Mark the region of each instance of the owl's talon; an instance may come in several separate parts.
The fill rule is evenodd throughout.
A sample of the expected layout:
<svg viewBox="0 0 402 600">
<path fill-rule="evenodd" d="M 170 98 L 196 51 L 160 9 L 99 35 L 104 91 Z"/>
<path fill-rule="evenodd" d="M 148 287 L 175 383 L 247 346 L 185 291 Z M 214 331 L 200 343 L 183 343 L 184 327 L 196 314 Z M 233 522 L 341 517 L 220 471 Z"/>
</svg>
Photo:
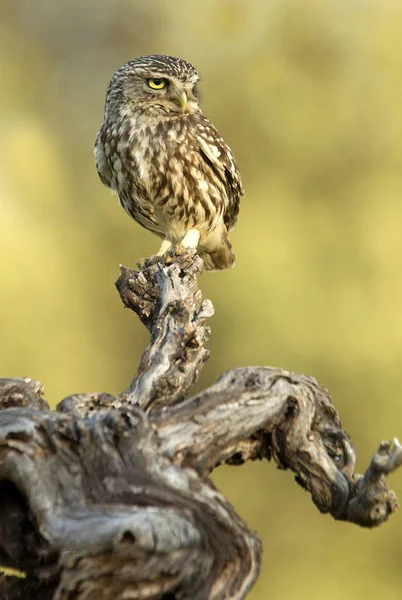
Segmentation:
<svg viewBox="0 0 402 600">
<path fill-rule="evenodd" d="M 188 248 L 180 244 L 178 244 L 174 249 L 174 253 L 179 256 L 183 255 Z"/>
<path fill-rule="evenodd" d="M 171 265 L 174 261 L 176 256 L 178 255 L 176 251 L 176 247 L 171 248 L 165 252 L 161 258 L 165 264 L 166 265 Z"/>
<path fill-rule="evenodd" d="M 146 269 L 146 258 L 141 258 L 137 260 L 136 263 L 137 268 L 141 271 Z"/>
<path fill-rule="evenodd" d="M 172 252 L 170 251 L 168 251 L 168 252 L 164 254 L 163 259 L 166 265 L 169 265 L 173 263 L 174 257 Z"/>
<path fill-rule="evenodd" d="M 163 262 L 163 257 L 157 255 L 149 257 L 141 258 L 136 262 L 136 263 L 139 270 L 141 271 L 145 270 L 158 263 L 159 262 Z"/>
<path fill-rule="evenodd" d="M 171 257 L 171 261 L 174 261 L 174 258 L 177 257 L 183 260 L 184 259 L 190 263 L 194 258 L 198 251 L 194 248 L 183 246 L 182 244 L 178 244 L 168 252 L 169 257 Z M 166 262 L 166 253 L 164 258 Z"/>
<path fill-rule="evenodd" d="M 177 245 L 166 252 L 161 256 L 160 254 L 149 257 L 141 258 L 136 261 L 137 267 L 140 271 L 146 270 L 154 265 L 160 263 L 162 267 L 164 265 L 168 266 L 175 262 L 175 257 L 181 257 L 191 259 L 195 251 L 189 248 L 187 248 L 181 245 Z"/>
</svg>

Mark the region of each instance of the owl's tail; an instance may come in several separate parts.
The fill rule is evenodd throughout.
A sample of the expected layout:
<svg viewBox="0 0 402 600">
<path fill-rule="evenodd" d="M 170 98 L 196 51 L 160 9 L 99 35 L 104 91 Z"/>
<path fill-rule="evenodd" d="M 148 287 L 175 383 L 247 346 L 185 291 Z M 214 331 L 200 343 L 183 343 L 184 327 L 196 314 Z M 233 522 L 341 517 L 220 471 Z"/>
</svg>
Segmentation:
<svg viewBox="0 0 402 600">
<path fill-rule="evenodd" d="M 200 256 L 203 260 L 205 270 L 222 270 L 227 268 L 231 268 L 235 266 L 235 257 L 226 227 L 223 223 L 222 226 L 209 233 L 207 237 L 204 239 L 199 248 L 199 252 Z"/>
</svg>

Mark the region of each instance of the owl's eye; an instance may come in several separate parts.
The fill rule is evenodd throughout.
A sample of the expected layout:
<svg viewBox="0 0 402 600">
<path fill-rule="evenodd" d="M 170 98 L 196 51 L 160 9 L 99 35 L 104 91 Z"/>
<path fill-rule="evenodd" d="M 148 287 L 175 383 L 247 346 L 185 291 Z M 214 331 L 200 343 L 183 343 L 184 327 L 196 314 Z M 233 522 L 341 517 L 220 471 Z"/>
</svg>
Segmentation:
<svg viewBox="0 0 402 600">
<path fill-rule="evenodd" d="M 166 86 L 167 82 L 167 80 L 166 79 L 158 78 L 149 78 L 151 79 L 147 79 L 147 83 L 150 88 L 157 90 L 162 89 Z"/>
</svg>

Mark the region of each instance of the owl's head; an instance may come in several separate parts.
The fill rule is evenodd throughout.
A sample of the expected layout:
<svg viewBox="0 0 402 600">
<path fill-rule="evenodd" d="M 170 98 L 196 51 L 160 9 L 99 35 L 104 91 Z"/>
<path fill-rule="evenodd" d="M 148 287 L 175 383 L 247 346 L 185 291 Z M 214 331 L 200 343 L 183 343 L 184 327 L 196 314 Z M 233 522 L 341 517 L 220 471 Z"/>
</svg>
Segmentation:
<svg viewBox="0 0 402 600">
<path fill-rule="evenodd" d="M 105 113 L 113 112 L 117 109 L 121 116 L 130 116 L 130 113 L 141 111 L 148 114 L 159 115 L 178 115 L 187 112 L 195 112 L 199 110 L 199 99 L 197 85 L 199 78 L 198 74 L 192 65 L 183 59 L 161 55 L 152 55 L 137 58 L 127 63 L 117 70 L 110 81 L 107 91 Z"/>
</svg>

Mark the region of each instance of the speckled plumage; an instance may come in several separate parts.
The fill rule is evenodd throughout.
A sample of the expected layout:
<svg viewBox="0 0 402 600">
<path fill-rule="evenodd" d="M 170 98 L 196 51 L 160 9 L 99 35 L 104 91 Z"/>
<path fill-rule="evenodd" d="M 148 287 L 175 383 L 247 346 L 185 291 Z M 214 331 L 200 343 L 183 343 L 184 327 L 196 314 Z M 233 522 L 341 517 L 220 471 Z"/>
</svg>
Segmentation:
<svg viewBox="0 0 402 600">
<path fill-rule="evenodd" d="M 241 178 L 231 151 L 209 120 L 203 115 L 199 105 L 197 85 L 199 76 L 191 64 L 179 58 L 153 55 L 135 59 L 122 66 L 112 77 L 107 90 L 104 121 L 96 138 L 95 151 L 97 169 L 102 182 L 118 194 L 120 202 L 128 214 L 144 227 L 152 231 L 164 240 L 159 254 L 177 244 L 196 246 L 207 269 L 221 269 L 233 266 L 234 257 L 228 233 L 236 224 L 240 198 L 243 194 Z M 151 89 L 149 80 L 162 82 L 164 89 Z"/>
</svg>

